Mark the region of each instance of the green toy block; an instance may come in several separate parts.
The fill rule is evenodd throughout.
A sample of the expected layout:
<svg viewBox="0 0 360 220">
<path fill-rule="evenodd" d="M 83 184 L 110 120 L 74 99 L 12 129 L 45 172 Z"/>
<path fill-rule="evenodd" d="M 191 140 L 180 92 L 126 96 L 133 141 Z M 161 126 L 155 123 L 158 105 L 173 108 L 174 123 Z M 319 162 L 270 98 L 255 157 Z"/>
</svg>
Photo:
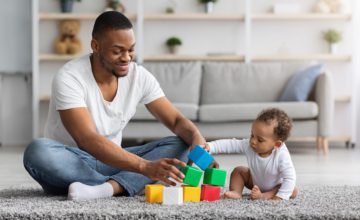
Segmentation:
<svg viewBox="0 0 360 220">
<path fill-rule="evenodd" d="M 188 166 L 184 167 L 181 167 L 180 170 L 183 174 L 184 172 L 185 178 L 183 179 L 183 183 L 196 187 L 199 185 L 202 175 L 202 171 L 194 167 Z"/>
<path fill-rule="evenodd" d="M 216 186 L 224 186 L 225 184 L 226 175 L 226 171 L 224 170 L 213 168 L 207 168 L 205 171 L 205 173 L 203 183 L 206 184 Z"/>
</svg>

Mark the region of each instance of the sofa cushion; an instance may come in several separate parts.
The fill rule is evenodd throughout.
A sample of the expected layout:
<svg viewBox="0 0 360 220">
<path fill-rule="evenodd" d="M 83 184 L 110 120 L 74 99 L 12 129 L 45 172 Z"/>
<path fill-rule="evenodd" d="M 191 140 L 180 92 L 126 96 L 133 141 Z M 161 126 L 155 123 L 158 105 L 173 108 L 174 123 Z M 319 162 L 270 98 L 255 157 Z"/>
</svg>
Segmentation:
<svg viewBox="0 0 360 220">
<path fill-rule="evenodd" d="M 323 64 L 318 64 L 306 68 L 293 75 L 290 79 L 280 97 L 279 101 L 306 101 L 315 83 L 317 78 L 321 72 L 323 68 Z"/>
<path fill-rule="evenodd" d="M 224 104 L 228 103 L 271 102 L 276 102 L 279 98 L 287 83 L 291 76 L 300 69 L 310 65 L 308 62 L 288 62 L 284 63 L 280 62 L 272 63 L 253 63 L 249 64 L 236 62 L 206 62 L 204 65 L 204 70 L 201 94 L 201 104 Z"/>
<path fill-rule="evenodd" d="M 159 82 L 167 98 L 173 103 L 187 103 L 198 104 L 200 95 L 200 86 L 202 73 L 201 66 L 201 62 L 145 62 L 144 65 L 145 68 L 150 71 Z"/>
<path fill-rule="evenodd" d="M 173 103 L 174 106 L 186 117 L 191 120 L 197 120 L 198 110 L 199 109 L 198 105 L 185 103 Z M 146 105 L 138 105 L 136 111 L 136 112 L 132 120 L 155 120 L 154 116 L 149 112 L 145 106 Z"/>
<path fill-rule="evenodd" d="M 268 103 L 251 103 L 229 104 L 220 104 L 204 105 L 200 106 L 199 113 L 199 118 L 200 122 L 212 122 L 249 121 L 256 119 L 257 115 L 263 110 L 267 108 L 275 107 L 279 108 L 283 110 L 293 119 L 312 119 L 317 117 L 319 112 L 317 103 L 313 102 L 284 102 L 272 103 L 266 102 Z"/>
</svg>

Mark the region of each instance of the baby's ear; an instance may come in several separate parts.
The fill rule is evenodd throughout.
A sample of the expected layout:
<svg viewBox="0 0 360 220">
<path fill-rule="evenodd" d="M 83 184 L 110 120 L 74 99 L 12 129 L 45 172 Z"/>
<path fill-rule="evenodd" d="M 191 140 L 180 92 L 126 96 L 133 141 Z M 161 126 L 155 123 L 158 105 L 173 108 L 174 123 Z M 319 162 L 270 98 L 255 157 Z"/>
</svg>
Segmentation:
<svg viewBox="0 0 360 220">
<path fill-rule="evenodd" d="M 277 140 L 275 143 L 275 147 L 274 145 L 275 148 L 280 148 L 281 147 L 283 142 L 281 140 Z"/>
</svg>

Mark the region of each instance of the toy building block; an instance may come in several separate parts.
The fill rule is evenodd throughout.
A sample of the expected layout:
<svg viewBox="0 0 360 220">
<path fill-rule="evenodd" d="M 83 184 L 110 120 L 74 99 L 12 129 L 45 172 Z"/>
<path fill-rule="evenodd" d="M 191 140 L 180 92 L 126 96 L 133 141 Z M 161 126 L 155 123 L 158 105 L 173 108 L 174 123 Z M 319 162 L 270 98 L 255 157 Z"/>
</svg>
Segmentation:
<svg viewBox="0 0 360 220">
<path fill-rule="evenodd" d="M 216 186 L 224 186 L 225 184 L 226 175 L 226 171 L 224 170 L 213 168 L 207 168 L 205 171 L 205 173 L 203 183 L 206 184 Z"/>
<path fill-rule="evenodd" d="M 162 203 L 163 199 L 163 192 L 164 186 L 160 184 L 149 184 L 145 186 L 145 201 L 149 203 Z"/>
<path fill-rule="evenodd" d="M 203 184 L 201 188 L 201 201 L 215 201 L 220 199 L 220 186 L 214 186 Z"/>
<path fill-rule="evenodd" d="M 186 202 L 198 202 L 200 201 L 201 193 L 201 189 L 200 187 L 196 187 L 184 185 L 183 188 L 183 201 Z"/>
<path fill-rule="evenodd" d="M 194 167 L 188 166 L 184 167 L 181 167 L 180 170 L 183 174 L 184 172 L 185 178 L 183 179 L 183 183 L 193 186 L 195 186 L 195 187 L 199 185 L 202 175 L 203 172 L 200 170 Z"/>
<path fill-rule="evenodd" d="M 163 203 L 161 204 L 168 205 L 178 205 L 183 204 L 183 188 L 181 187 L 165 187 L 163 190 Z"/>
<path fill-rule="evenodd" d="M 190 152 L 188 156 L 189 159 L 191 160 L 199 167 L 203 170 L 204 170 L 211 164 L 214 159 L 210 154 L 199 145 L 196 145 Z"/>
</svg>

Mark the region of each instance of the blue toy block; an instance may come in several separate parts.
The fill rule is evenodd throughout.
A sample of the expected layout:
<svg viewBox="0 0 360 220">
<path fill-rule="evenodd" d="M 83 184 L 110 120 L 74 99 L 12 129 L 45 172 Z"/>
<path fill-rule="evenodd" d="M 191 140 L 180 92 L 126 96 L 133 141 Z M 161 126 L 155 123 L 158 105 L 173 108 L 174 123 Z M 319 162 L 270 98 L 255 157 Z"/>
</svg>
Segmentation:
<svg viewBox="0 0 360 220">
<path fill-rule="evenodd" d="M 188 156 L 189 159 L 191 160 L 199 167 L 203 170 L 205 170 L 211 164 L 214 159 L 210 154 L 199 145 L 196 145 L 190 152 Z"/>
</svg>

